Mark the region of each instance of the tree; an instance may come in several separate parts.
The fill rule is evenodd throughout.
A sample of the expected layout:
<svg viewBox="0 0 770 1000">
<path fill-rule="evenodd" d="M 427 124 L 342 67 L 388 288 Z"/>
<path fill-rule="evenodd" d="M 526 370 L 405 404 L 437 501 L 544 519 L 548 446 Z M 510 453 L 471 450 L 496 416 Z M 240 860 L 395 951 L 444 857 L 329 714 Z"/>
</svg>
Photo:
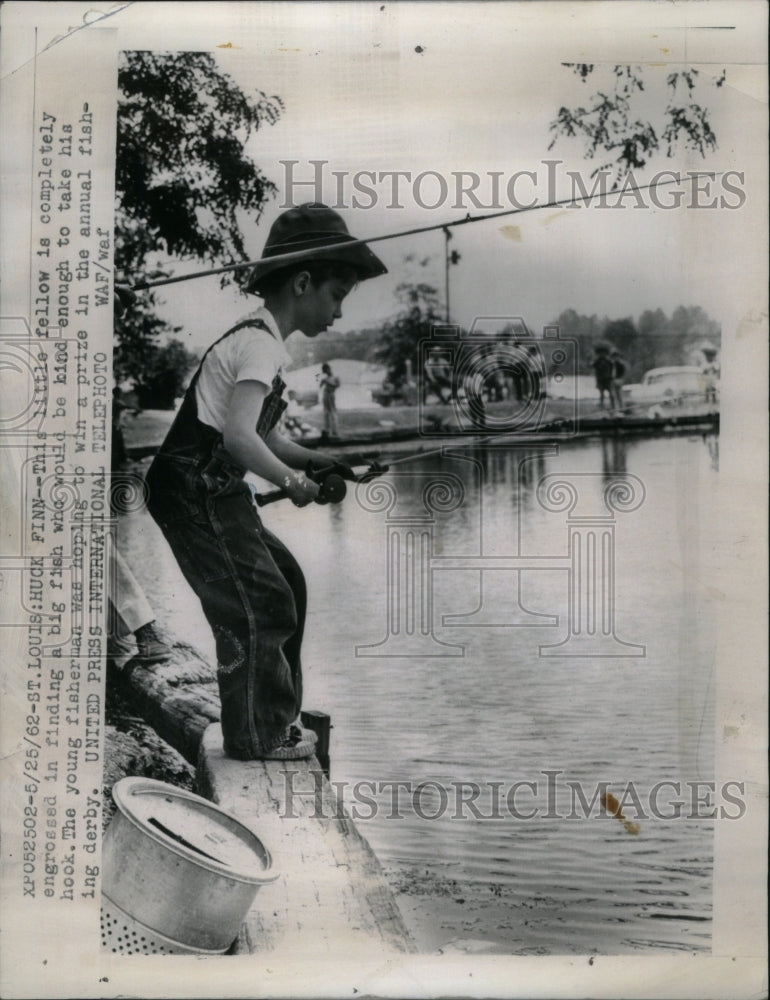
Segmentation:
<svg viewBox="0 0 770 1000">
<path fill-rule="evenodd" d="M 577 341 L 579 347 L 576 358 L 577 374 L 589 374 L 593 373 L 592 364 L 594 353 L 594 346 L 603 340 L 603 332 L 609 321 L 605 318 L 601 319 L 595 314 L 589 317 L 578 313 L 572 308 L 563 311 L 553 323 L 558 327 L 560 336 L 565 339 Z"/>
<path fill-rule="evenodd" d="M 606 326 L 603 332 L 603 338 L 610 342 L 623 355 L 628 358 L 633 357 L 638 341 L 638 331 L 632 319 L 628 317 L 610 321 Z"/>
<path fill-rule="evenodd" d="M 592 171 L 592 177 L 601 171 L 614 170 L 614 188 L 632 170 L 644 167 L 652 155 L 662 150 L 670 159 L 680 147 L 697 151 L 703 157 L 717 146 L 707 106 L 696 100 L 696 90 L 706 85 L 698 70 L 692 68 L 669 73 L 666 78 L 667 99 L 663 113 L 656 122 L 649 120 L 646 111 L 640 107 L 642 94 L 645 90 L 644 72 L 640 66 L 615 65 L 609 86 L 598 89 L 586 103 L 570 108 L 562 106 L 550 126 L 553 137 L 549 145 L 551 150 L 560 138 L 582 138 L 586 141 L 584 157 L 591 159 L 598 155 L 607 158 Z M 596 68 L 593 64 L 564 63 L 585 84 Z M 724 84 L 725 70 L 712 84 L 718 88 Z"/>
<path fill-rule="evenodd" d="M 336 359 L 348 359 L 369 362 L 374 361 L 374 355 L 381 336 L 381 330 L 377 328 L 366 328 L 361 330 L 344 332 L 327 331 L 310 340 L 303 338 L 295 340 L 291 339 L 286 345 L 294 368 L 304 367 Z"/>
<path fill-rule="evenodd" d="M 245 212 L 258 221 L 266 202 L 276 189 L 244 151 L 245 143 L 256 130 L 277 121 L 282 109 L 281 99 L 256 90 L 256 98 L 248 97 L 207 53 L 124 52 L 118 72 L 119 97 L 117 121 L 115 271 L 132 284 L 164 275 L 157 268 L 157 255 L 191 258 L 214 265 L 248 260 L 241 220 Z M 116 325 L 116 375 L 139 379 L 161 335 L 175 332 L 154 315 L 158 300 L 151 290 L 129 305 Z"/>
<path fill-rule="evenodd" d="M 670 319 L 661 308 L 642 312 L 636 325 L 631 317 L 616 319 L 590 317 L 579 314 L 573 309 L 565 309 L 555 321 L 561 337 L 578 343 L 578 374 L 590 374 L 596 346 L 601 344 L 620 351 L 628 366 L 628 377 L 639 378 L 648 370 L 657 367 L 699 363 L 697 359 L 705 346 L 718 350 L 721 338 L 721 327 L 699 306 L 688 307 L 678 306 Z"/>
<path fill-rule="evenodd" d="M 396 295 L 403 308 L 391 319 L 385 322 L 381 329 L 379 343 L 374 353 L 375 359 L 387 367 L 389 378 L 397 383 L 404 379 L 410 366 L 413 377 L 419 372 L 419 342 L 430 338 L 433 327 L 443 324 L 438 293 L 435 287 L 424 282 L 402 283 L 396 288 Z"/>
<path fill-rule="evenodd" d="M 640 317 L 638 327 L 640 336 L 644 337 L 655 334 L 665 332 L 668 322 L 666 315 L 660 308 L 653 310 L 645 310 Z"/>
<path fill-rule="evenodd" d="M 176 399 L 182 395 L 190 371 L 197 362 L 197 357 L 189 352 L 183 343 L 177 339 L 171 339 L 168 343 L 153 350 L 151 360 L 135 384 L 137 398 L 140 408 L 173 409 Z"/>
<path fill-rule="evenodd" d="M 703 339 L 714 339 L 718 342 L 721 337 L 721 327 L 699 306 L 678 306 L 674 311 L 668 325 L 669 332 L 678 336 L 684 341 L 693 341 Z"/>
</svg>

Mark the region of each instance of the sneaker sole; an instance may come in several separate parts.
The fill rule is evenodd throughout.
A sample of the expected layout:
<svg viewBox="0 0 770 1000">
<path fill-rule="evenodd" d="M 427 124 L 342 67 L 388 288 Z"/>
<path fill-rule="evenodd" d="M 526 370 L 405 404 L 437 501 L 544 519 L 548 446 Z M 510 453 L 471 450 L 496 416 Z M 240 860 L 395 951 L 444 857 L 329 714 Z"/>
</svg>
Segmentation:
<svg viewBox="0 0 770 1000">
<path fill-rule="evenodd" d="M 312 757 L 315 752 L 315 743 L 311 743 L 303 741 L 291 747 L 278 747 L 273 750 L 261 755 L 259 759 L 264 760 L 287 760 L 306 759 Z"/>
</svg>

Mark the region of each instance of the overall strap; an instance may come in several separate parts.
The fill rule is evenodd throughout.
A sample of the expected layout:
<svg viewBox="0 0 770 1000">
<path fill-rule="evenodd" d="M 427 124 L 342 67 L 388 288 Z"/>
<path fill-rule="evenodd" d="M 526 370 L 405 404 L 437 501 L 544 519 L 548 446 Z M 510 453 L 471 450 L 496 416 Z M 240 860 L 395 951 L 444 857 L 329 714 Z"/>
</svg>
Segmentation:
<svg viewBox="0 0 770 1000">
<path fill-rule="evenodd" d="M 287 405 L 286 401 L 281 398 L 286 387 L 279 373 L 273 379 L 271 388 L 263 402 L 256 428 L 258 435 L 265 440 L 270 432 L 278 423 Z M 193 394 L 204 363 L 210 351 L 228 337 L 246 328 L 260 329 L 273 336 L 272 332 L 263 321 L 257 318 L 247 318 L 234 326 L 207 349 L 187 390 L 194 405 L 195 401 Z"/>
<path fill-rule="evenodd" d="M 159 455 L 167 459 L 173 456 L 196 460 L 211 454 L 213 450 L 221 445 L 221 434 L 198 419 L 196 395 L 196 386 L 201 373 L 203 364 L 211 350 L 229 336 L 245 328 L 262 329 L 272 336 L 272 332 L 261 320 L 253 318 L 241 321 L 224 334 L 207 349 L 186 391 L 181 405 L 159 451 Z"/>
<path fill-rule="evenodd" d="M 272 333 L 264 322 L 257 318 L 248 318 L 241 321 L 224 333 L 221 337 L 208 347 L 187 389 L 186 394 L 193 392 L 196 384 L 201 373 L 203 365 L 211 351 L 223 341 L 227 338 L 243 329 L 248 328 L 260 329 L 273 336 Z"/>
</svg>

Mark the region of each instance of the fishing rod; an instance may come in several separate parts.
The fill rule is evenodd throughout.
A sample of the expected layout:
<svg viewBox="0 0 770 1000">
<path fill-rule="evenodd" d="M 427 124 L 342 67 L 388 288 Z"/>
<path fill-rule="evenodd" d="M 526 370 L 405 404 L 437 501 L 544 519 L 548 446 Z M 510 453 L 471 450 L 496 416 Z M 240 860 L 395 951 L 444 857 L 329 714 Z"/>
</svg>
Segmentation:
<svg viewBox="0 0 770 1000">
<path fill-rule="evenodd" d="M 521 429 L 500 431 L 495 433 L 468 438 L 458 435 L 458 444 L 446 444 L 430 450 L 419 450 L 402 457 L 389 461 L 385 466 L 374 459 L 360 473 L 351 468 L 356 483 L 366 483 L 379 476 L 387 474 L 392 467 L 446 454 L 448 450 L 462 448 L 477 447 L 490 442 L 513 438 L 525 432 Z M 347 486 L 342 474 L 340 462 L 316 470 L 310 462 L 306 471 L 307 476 L 319 484 L 319 493 L 314 502 L 319 504 L 340 503 L 347 495 Z M 255 499 L 258 506 L 262 507 L 288 498 L 290 494 L 280 489 L 264 494 L 256 494 Z M 538 426 L 538 433 L 566 426 L 567 422 L 562 418 Z"/>
<path fill-rule="evenodd" d="M 588 203 L 597 198 L 606 197 L 613 192 L 602 190 L 540 204 L 530 205 L 487 214 L 472 215 L 468 212 L 464 218 L 370 237 L 325 243 L 312 248 L 312 252 L 322 252 L 343 246 L 347 249 L 353 246 L 368 244 L 480 222 L 551 208 L 558 208 L 579 203 Z M 161 286 L 225 273 L 230 271 L 253 268 L 265 259 L 230 264 L 185 275 L 178 275 L 137 283 L 130 289 L 135 292 Z M 681 183 L 683 179 L 678 176 L 667 180 L 657 181 L 647 185 L 638 185 L 616 192 L 620 195 L 632 194 L 675 183 Z M 289 264 L 295 261 L 308 259 L 308 247 L 304 249 L 274 255 L 268 258 L 271 263 L 278 261 Z M 723 172 L 709 172 L 704 174 L 691 174 L 683 181 L 699 179 L 702 175 L 713 179 Z"/>
</svg>

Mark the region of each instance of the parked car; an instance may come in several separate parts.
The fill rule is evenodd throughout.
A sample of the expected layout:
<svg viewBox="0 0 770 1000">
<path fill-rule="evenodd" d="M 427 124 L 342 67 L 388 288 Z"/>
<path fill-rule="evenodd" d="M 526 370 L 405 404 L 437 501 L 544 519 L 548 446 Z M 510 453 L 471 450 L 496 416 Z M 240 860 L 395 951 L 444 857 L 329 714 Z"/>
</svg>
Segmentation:
<svg viewBox="0 0 770 1000">
<path fill-rule="evenodd" d="M 318 405 L 319 399 L 319 393 L 317 389 L 287 389 L 287 395 L 288 399 L 297 403 L 300 407 L 308 409 Z"/>
<path fill-rule="evenodd" d="M 690 404 L 702 403 L 706 401 L 707 378 L 698 366 L 671 366 L 653 369 L 645 373 L 641 383 L 623 386 L 624 403 L 635 409 L 646 409 L 650 416 L 661 416 L 670 410 Z"/>
</svg>

